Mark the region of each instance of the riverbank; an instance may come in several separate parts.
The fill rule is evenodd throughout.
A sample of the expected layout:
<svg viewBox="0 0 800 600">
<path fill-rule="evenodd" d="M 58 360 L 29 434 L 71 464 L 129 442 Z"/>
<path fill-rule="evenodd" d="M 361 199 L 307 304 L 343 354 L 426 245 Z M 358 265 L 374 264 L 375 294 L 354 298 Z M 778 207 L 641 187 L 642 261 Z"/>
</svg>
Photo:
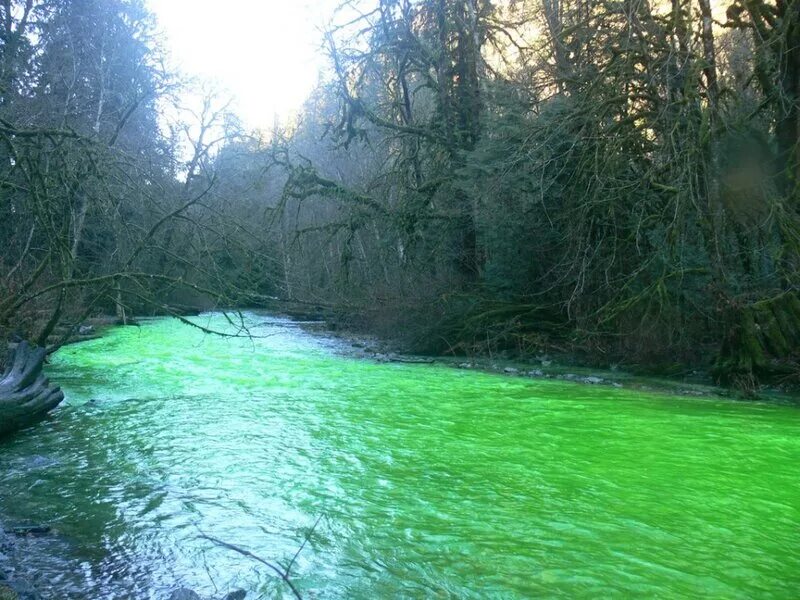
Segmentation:
<svg viewBox="0 0 800 600">
<path fill-rule="evenodd" d="M 693 370 L 681 376 L 662 376 L 645 372 L 632 372 L 616 366 L 595 367 L 582 364 L 575 357 L 565 353 L 543 354 L 529 357 L 485 356 L 463 356 L 422 355 L 409 352 L 401 341 L 377 336 L 343 326 L 337 321 L 324 316 L 293 311 L 286 314 L 298 322 L 303 329 L 313 334 L 333 337 L 342 342 L 340 352 L 351 357 L 386 362 L 425 363 L 516 377 L 562 381 L 595 386 L 605 386 L 692 397 L 717 397 L 778 402 L 785 404 L 800 404 L 800 387 L 789 385 L 763 385 L 746 393 L 740 390 L 715 384 L 710 374 L 701 370 Z"/>
<path fill-rule="evenodd" d="M 252 309 L 257 314 L 285 316 L 310 334 L 336 339 L 339 343 L 334 351 L 351 357 L 382 362 L 427 363 L 462 369 L 535 379 L 549 379 L 596 386 L 607 386 L 683 396 L 712 396 L 751 400 L 761 400 L 800 405 L 800 385 L 761 385 L 756 389 L 745 391 L 716 384 L 709 372 L 699 369 L 668 375 L 658 374 L 641 367 L 634 371 L 614 365 L 588 365 L 577 356 L 562 352 L 544 353 L 534 356 L 510 357 L 502 353 L 495 356 L 477 355 L 465 356 L 416 354 L 398 337 L 374 335 L 352 326 L 349 319 L 344 319 L 321 307 L 285 306 L 279 303 L 272 310 Z M 100 338 L 111 328 L 123 326 L 114 315 L 97 315 L 80 324 L 65 346 Z M 125 326 L 138 326 L 140 317 L 131 318 Z M 185 309 L 185 317 L 198 315 L 197 309 Z"/>
<path fill-rule="evenodd" d="M 39 555 L 46 555 L 48 550 L 34 547 L 35 541 L 34 536 L 56 535 L 47 527 L 37 527 L 6 528 L 0 520 L 0 600 L 40 600 L 51 599 L 56 600 L 61 597 L 48 594 L 47 583 L 37 582 L 37 575 L 28 563 L 32 552 L 36 551 Z M 159 597 L 165 600 L 204 600 L 203 596 L 188 588 L 177 586 L 170 592 L 165 592 Z M 208 600 L 244 600 L 247 596 L 247 591 L 235 589 L 229 592 L 216 595 Z M 53 553 L 49 560 L 67 570 L 65 559 Z M 70 568 L 81 569 L 80 564 L 73 564 Z"/>
<path fill-rule="evenodd" d="M 0 600 L 41 600 L 41 596 L 27 574 L 24 573 L 23 564 L 24 558 L 20 556 L 20 552 L 17 541 L 6 530 L 2 521 L 0 521 Z"/>
<path fill-rule="evenodd" d="M 349 326 L 347 322 L 322 309 L 310 310 L 294 307 L 282 310 L 279 306 L 274 310 L 253 310 L 259 314 L 285 316 L 310 334 L 335 338 L 340 344 L 333 350 L 351 357 L 382 362 L 427 363 L 462 369 L 535 379 L 556 380 L 596 386 L 605 386 L 684 396 L 711 396 L 749 400 L 761 400 L 800 405 L 800 387 L 796 385 L 762 385 L 754 390 L 745 391 L 716 384 L 708 372 L 698 369 L 665 376 L 640 368 L 635 372 L 614 365 L 590 366 L 576 356 L 561 352 L 527 357 L 489 356 L 482 355 L 462 356 L 424 355 L 412 353 L 400 339 L 373 335 Z M 79 328 L 70 344 L 100 338 L 109 328 L 122 326 L 115 317 L 101 315 L 88 320 Z M 126 325 L 138 326 L 137 316 Z M 197 311 L 186 311 L 186 316 L 195 316 Z"/>
<path fill-rule="evenodd" d="M 325 322 L 319 326 L 327 334 L 353 337 L 358 342 L 364 337 L 369 345 L 382 347 L 374 354 L 389 353 L 405 354 L 429 353 L 436 361 L 496 372 L 517 371 L 522 374 L 594 384 L 600 379 L 612 383 L 627 383 L 645 390 L 661 390 L 682 395 L 717 395 L 747 399 L 784 401 L 800 397 L 800 355 L 781 361 L 775 360 L 752 371 L 720 371 L 717 354 L 720 350 L 714 342 L 699 346 L 690 354 L 664 356 L 647 348 L 624 352 L 608 347 L 578 343 L 568 337 L 551 336 L 546 328 L 531 332 L 526 342 L 500 344 L 485 330 L 486 343 L 465 344 L 449 338 L 429 322 L 423 313 L 416 319 L 400 312 L 392 317 L 373 314 L 369 309 L 326 306 L 300 303 L 275 303 L 276 310 L 304 320 Z M 481 330 L 474 332 L 477 339 L 482 337 Z M 651 344 L 657 347 L 658 340 L 653 340 Z"/>
</svg>

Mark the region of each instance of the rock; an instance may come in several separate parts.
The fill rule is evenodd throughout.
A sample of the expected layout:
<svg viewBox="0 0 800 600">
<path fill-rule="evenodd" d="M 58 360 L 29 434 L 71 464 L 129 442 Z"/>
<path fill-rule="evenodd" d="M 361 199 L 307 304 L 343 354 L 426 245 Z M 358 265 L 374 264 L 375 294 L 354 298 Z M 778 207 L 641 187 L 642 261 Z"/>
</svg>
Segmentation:
<svg viewBox="0 0 800 600">
<path fill-rule="evenodd" d="M 598 384 L 602 383 L 605 379 L 595 376 L 587 376 L 584 381 L 590 384 Z"/>
<path fill-rule="evenodd" d="M 435 362 L 433 359 L 423 357 L 411 356 L 402 356 L 393 354 L 387 355 L 387 361 L 392 362 L 414 364 L 431 364 Z"/>
<path fill-rule="evenodd" d="M 12 539 L 4 530 L 2 524 L 0 524 L 0 600 L 41 600 L 41 596 L 36 590 L 28 581 L 14 578 L 11 567 L 11 559 L 8 555 L 14 551 L 14 543 Z"/>
<path fill-rule="evenodd" d="M 504 373 L 509 374 L 518 374 L 519 372 L 520 371 L 516 368 L 512 367 L 505 367 L 503 370 Z"/>
<path fill-rule="evenodd" d="M 527 372 L 528 377 L 540 377 L 544 376 L 544 372 L 542 370 L 538 369 L 534 369 Z"/>
<path fill-rule="evenodd" d="M 24 469 L 29 470 L 35 470 L 47 468 L 58 465 L 59 461 L 56 459 L 42 455 L 34 455 L 21 461 Z"/>
<path fill-rule="evenodd" d="M 26 581 L 22 580 L 11 579 L 0 586 L 0 592 L 2 592 L 5 587 L 6 592 L 10 596 L 6 596 L 11 600 L 41 600 L 41 596 L 31 584 Z M 0 598 L 6 599 L 1 594 Z"/>
<path fill-rule="evenodd" d="M 0 524 L 0 552 L 6 553 L 11 550 L 13 546 L 13 542 L 3 528 L 2 524 Z"/>
<path fill-rule="evenodd" d="M 682 395 L 685 395 L 698 396 L 702 396 L 706 395 L 705 392 L 699 390 L 685 389 L 680 391 Z"/>
<path fill-rule="evenodd" d="M 95 328 L 91 325 L 81 325 L 78 329 L 78 334 L 81 335 L 88 335 L 93 333 Z"/>
<path fill-rule="evenodd" d="M 552 361 L 550 360 L 543 360 L 545 359 L 541 360 L 541 365 L 544 367 L 548 367 L 552 365 Z"/>
<path fill-rule="evenodd" d="M 168 600 L 202 600 L 198 594 L 192 590 L 187 588 L 180 588 L 173 591 Z"/>
<path fill-rule="evenodd" d="M 463 363 L 458 364 L 458 368 L 463 369 L 470 369 L 473 367 L 472 363 L 465 362 Z"/>
<path fill-rule="evenodd" d="M 243 600 L 246 596 L 246 591 L 242 590 L 235 590 L 235 591 L 228 593 L 223 600 Z"/>
<path fill-rule="evenodd" d="M 28 526 L 16 527 L 9 529 L 9 533 L 10 533 L 16 536 L 38 536 L 52 534 L 52 527 L 44 525 L 46 526 Z"/>
<path fill-rule="evenodd" d="M 613 387 L 618 388 L 622 388 L 624 387 L 623 384 L 617 382 L 613 382 L 612 385 Z"/>
</svg>

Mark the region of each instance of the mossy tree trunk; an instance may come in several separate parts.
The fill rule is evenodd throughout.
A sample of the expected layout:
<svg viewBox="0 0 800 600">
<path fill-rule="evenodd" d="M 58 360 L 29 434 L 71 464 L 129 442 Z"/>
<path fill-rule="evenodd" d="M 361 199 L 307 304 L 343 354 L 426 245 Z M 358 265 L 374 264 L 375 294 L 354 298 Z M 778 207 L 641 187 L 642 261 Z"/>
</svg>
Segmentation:
<svg viewBox="0 0 800 600">
<path fill-rule="evenodd" d="M 788 291 L 775 297 L 730 309 L 727 321 L 727 334 L 714 370 L 717 378 L 724 382 L 741 383 L 746 380 L 754 382 L 760 377 L 779 375 L 786 372 L 794 361 L 800 359 L 800 299 L 794 291 Z"/>
</svg>

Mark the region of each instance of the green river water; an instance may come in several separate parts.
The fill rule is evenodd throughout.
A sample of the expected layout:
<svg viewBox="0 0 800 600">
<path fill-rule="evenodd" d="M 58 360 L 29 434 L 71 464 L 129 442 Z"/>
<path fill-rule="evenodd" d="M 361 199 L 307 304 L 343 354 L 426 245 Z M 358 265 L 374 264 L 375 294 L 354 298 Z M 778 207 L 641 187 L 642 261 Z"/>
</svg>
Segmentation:
<svg viewBox="0 0 800 600">
<path fill-rule="evenodd" d="M 800 409 L 794 406 L 664 396 L 623 389 L 462 371 L 433 365 L 383 364 L 346 357 L 334 341 L 305 333 L 291 321 L 249 314 L 253 339 L 213 337 L 173 320 L 148 320 L 143 326 L 114 329 L 103 338 L 67 347 L 57 353 L 48 374 L 66 390 L 67 401 L 49 420 L 0 444 L 0 512 L 8 522 L 52 524 L 58 534 L 21 541 L 30 573 L 57 598 L 165 598 L 173 588 L 184 584 L 211 598 L 236 587 L 250 590 L 249 598 L 288 597 L 288 588 L 262 565 L 200 537 L 205 533 L 285 565 L 319 516 L 321 520 L 291 569 L 294 585 L 308 598 L 446 598 L 629 597 L 800 598 Z M 221 315 L 199 317 L 201 324 L 226 327 Z"/>
</svg>

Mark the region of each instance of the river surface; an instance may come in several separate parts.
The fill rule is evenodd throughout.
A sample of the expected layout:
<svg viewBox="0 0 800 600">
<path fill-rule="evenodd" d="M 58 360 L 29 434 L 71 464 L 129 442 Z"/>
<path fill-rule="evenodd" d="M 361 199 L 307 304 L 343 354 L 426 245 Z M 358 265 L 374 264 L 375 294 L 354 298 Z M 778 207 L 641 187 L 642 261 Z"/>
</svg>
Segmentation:
<svg viewBox="0 0 800 600">
<path fill-rule="evenodd" d="M 0 514 L 18 523 L 51 524 L 57 534 L 19 542 L 28 554 L 26 564 L 52 598 L 165 598 L 171 589 L 184 584 L 211 598 L 236 587 L 250 590 L 249 598 L 290 597 L 288 587 L 263 565 L 203 537 L 208 535 L 285 566 L 320 519 L 291 569 L 292 582 L 305 598 L 429 598 L 634 597 L 797 598 L 800 590 L 800 409 L 792 406 L 651 395 L 637 391 L 463 371 L 433 365 L 383 364 L 343 356 L 335 342 L 306 333 L 286 319 L 247 315 L 253 339 L 212 337 L 174 320 L 147 320 L 142 327 L 116 328 L 103 338 L 63 348 L 55 357 L 48 374 L 66 390 L 67 402 L 47 421 L 0 444 Z M 232 329 L 222 316 L 198 317 L 201 325 Z"/>
</svg>

